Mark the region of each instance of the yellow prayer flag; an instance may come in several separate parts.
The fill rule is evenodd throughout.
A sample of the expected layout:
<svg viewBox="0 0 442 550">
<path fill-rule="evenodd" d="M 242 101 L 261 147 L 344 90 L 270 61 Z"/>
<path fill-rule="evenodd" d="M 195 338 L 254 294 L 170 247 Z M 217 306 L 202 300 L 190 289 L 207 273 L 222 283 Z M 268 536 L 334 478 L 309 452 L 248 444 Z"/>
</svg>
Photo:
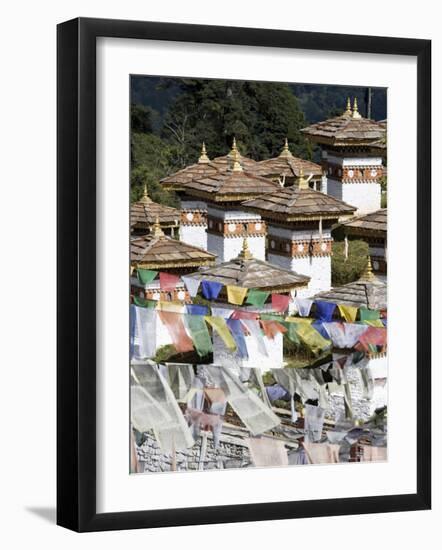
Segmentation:
<svg viewBox="0 0 442 550">
<path fill-rule="evenodd" d="M 236 351 L 237 346 L 235 341 L 226 323 L 225 319 L 221 317 L 205 316 L 204 318 L 212 327 L 216 331 L 223 341 L 227 348 L 231 351 Z"/>
<path fill-rule="evenodd" d="M 304 324 L 310 325 L 314 320 L 313 318 L 291 317 L 286 317 L 285 320 L 287 322 L 291 322 L 295 323 Z"/>
<path fill-rule="evenodd" d="M 158 301 L 156 309 L 162 311 L 164 311 L 176 313 L 183 313 L 184 311 L 184 307 L 182 303 L 177 301 Z"/>
<path fill-rule="evenodd" d="M 358 308 L 352 306 L 340 305 L 338 303 L 338 307 L 341 315 L 347 322 L 351 322 L 351 323 L 355 322 L 356 317 L 358 312 Z"/>
<path fill-rule="evenodd" d="M 380 319 L 375 319 L 377 320 L 366 320 L 365 319 L 364 324 L 374 327 L 379 328 L 384 328 L 384 325 Z"/>
<path fill-rule="evenodd" d="M 331 346 L 331 342 L 325 339 L 319 332 L 309 325 L 305 323 L 301 323 L 297 325 L 296 333 L 301 340 L 315 353 L 326 349 Z"/>
<path fill-rule="evenodd" d="M 228 302 L 237 305 L 242 305 L 246 296 L 248 289 L 246 288 L 239 287 L 237 286 L 227 285 L 227 290 Z"/>
</svg>

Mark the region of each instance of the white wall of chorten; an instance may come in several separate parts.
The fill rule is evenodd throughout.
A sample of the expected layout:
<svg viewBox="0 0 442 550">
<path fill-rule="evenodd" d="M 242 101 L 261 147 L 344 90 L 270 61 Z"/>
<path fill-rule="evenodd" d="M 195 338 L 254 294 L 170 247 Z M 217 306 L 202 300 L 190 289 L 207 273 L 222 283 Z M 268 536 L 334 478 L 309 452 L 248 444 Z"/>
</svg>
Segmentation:
<svg viewBox="0 0 442 550">
<path fill-rule="evenodd" d="M 238 210 L 226 210 L 219 208 L 208 206 L 208 219 L 207 250 L 213 253 L 217 254 L 217 263 L 225 262 L 237 257 L 242 249 L 244 237 L 247 237 L 249 249 L 254 258 L 261 260 L 265 260 L 266 225 L 259 215 Z"/>
<path fill-rule="evenodd" d="M 188 244 L 207 250 L 207 204 L 202 201 L 181 200 L 181 220 L 179 234 L 179 239 Z"/>
<path fill-rule="evenodd" d="M 343 156 L 335 155 L 323 150 L 323 164 L 327 177 L 327 193 L 332 196 L 358 208 L 357 215 L 365 214 L 377 210 L 381 207 L 381 188 L 379 180 L 383 174 L 382 157 L 377 157 L 359 156 L 357 157 L 341 155 Z"/>
<path fill-rule="evenodd" d="M 299 297 L 308 297 L 331 288 L 331 249 L 332 243 L 331 230 L 328 226 L 323 229 L 321 238 L 319 227 L 312 229 L 289 229 L 269 224 L 268 249 L 267 257 L 269 262 L 278 266 L 310 277 L 310 281 L 307 287 L 296 292 Z M 312 254 L 310 250 L 313 246 Z"/>
</svg>

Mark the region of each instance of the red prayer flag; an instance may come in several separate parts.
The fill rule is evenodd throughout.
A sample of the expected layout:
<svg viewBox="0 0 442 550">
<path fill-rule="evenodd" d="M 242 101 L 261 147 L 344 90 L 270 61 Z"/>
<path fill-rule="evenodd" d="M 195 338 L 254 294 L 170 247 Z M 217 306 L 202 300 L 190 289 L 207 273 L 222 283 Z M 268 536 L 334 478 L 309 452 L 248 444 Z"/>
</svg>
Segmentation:
<svg viewBox="0 0 442 550">
<path fill-rule="evenodd" d="M 160 284 L 160 289 L 164 291 L 174 291 L 177 285 L 180 281 L 180 277 L 176 275 L 171 274 L 162 272 L 161 271 L 159 276 Z"/>
<path fill-rule="evenodd" d="M 387 330 L 384 328 L 370 327 L 359 337 L 359 342 L 365 350 L 368 350 L 370 344 L 373 345 L 380 346 L 384 349 L 387 343 Z"/>
<path fill-rule="evenodd" d="M 187 333 L 184 326 L 182 314 L 165 311 L 157 311 L 158 314 L 162 322 L 166 327 L 168 331 L 174 346 L 179 353 L 185 353 L 183 352 L 193 351 L 194 348 L 192 340 Z"/>
<path fill-rule="evenodd" d="M 278 333 L 283 333 L 287 332 L 287 328 L 283 326 L 283 325 L 276 321 L 270 320 L 261 320 L 260 322 L 262 326 L 263 330 L 265 334 L 269 339 L 273 339 Z"/>
<path fill-rule="evenodd" d="M 277 294 L 272 294 L 271 301 L 272 299 L 272 309 L 277 312 L 283 312 L 287 310 L 289 305 L 290 300 L 290 296 L 289 295 Z"/>
<path fill-rule="evenodd" d="M 244 310 L 234 310 L 230 318 L 235 320 L 242 319 L 253 320 L 257 320 L 259 316 L 260 315 L 256 312 Z"/>
</svg>

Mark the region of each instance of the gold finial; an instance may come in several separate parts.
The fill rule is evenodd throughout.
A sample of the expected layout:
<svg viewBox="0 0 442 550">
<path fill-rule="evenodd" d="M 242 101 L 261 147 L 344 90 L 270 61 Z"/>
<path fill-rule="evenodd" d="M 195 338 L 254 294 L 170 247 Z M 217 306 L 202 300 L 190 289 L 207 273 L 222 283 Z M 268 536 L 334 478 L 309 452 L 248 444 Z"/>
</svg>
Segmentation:
<svg viewBox="0 0 442 550">
<path fill-rule="evenodd" d="M 200 156 L 198 160 L 198 163 L 207 163 L 211 161 L 207 155 L 205 144 L 205 143 L 203 140 L 201 152 Z"/>
<path fill-rule="evenodd" d="M 160 237 L 164 236 L 164 233 L 161 228 L 158 215 L 156 216 L 156 220 L 153 226 L 151 232 L 152 236 L 156 237 Z"/>
<path fill-rule="evenodd" d="M 308 182 L 309 180 L 305 178 L 304 177 L 304 173 L 302 168 L 301 168 L 299 173 L 299 177 L 297 179 L 297 184 L 299 189 L 308 189 L 309 187 Z"/>
<path fill-rule="evenodd" d="M 354 99 L 352 115 L 352 118 L 357 119 L 358 119 L 362 118 L 359 112 L 358 111 L 358 107 L 357 98 L 355 97 Z"/>
<path fill-rule="evenodd" d="M 142 198 L 141 197 L 140 202 L 147 203 L 152 202 L 149 196 L 148 195 L 147 188 L 147 184 L 145 184 L 144 187 Z"/>
<path fill-rule="evenodd" d="M 242 249 L 238 256 L 238 258 L 249 260 L 253 258 L 252 254 L 249 249 L 247 238 L 248 237 L 244 237 L 243 242 Z"/>
<path fill-rule="evenodd" d="M 344 115 L 352 115 L 352 113 L 350 97 L 348 97 L 347 100 L 346 109 L 343 114 Z"/>
<path fill-rule="evenodd" d="M 231 159 L 236 160 L 239 162 L 240 158 L 240 154 L 238 150 L 236 142 L 236 138 L 234 137 L 233 139 L 232 146 L 231 150 L 228 155 Z"/>
<path fill-rule="evenodd" d="M 234 159 L 232 170 L 234 172 L 242 172 L 243 170 L 243 169 L 238 159 Z"/>
<path fill-rule="evenodd" d="M 360 280 L 367 281 L 375 281 L 376 277 L 373 273 L 372 269 L 371 258 L 369 254 L 367 258 L 367 263 L 364 270 L 360 276 Z"/>
<path fill-rule="evenodd" d="M 290 157 L 292 157 L 292 154 L 289 148 L 288 142 L 288 138 L 285 138 L 285 143 L 282 151 L 279 156 L 283 158 Z"/>
</svg>

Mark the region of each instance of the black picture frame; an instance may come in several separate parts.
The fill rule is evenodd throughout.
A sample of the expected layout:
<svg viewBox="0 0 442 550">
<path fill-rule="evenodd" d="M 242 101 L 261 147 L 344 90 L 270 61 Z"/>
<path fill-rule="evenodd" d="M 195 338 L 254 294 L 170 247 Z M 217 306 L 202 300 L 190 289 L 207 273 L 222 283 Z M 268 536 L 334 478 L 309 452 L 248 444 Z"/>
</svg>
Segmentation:
<svg viewBox="0 0 442 550">
<path fill-rule="evenodd" d="M 429 509 L 431 505 L 431 389 L 431 319 L 431 232 L 431 40 L 348 35 L 150 22 L 80 18 L 58 24 L 57 99 L 58 217 L 57 312 L 58 324 L 57 347 L 57 524 L 79 532 L 279 519 L 419 510 Z M 97 514 L 96 509 L 96 260 L 96 75 L 96 41 L 97 37 L 108 37 L 271 47 L 413 56 L 417 58 L 417 223 L 417 475 L 417 493 L 368 497 L 202 507 Z"/>
</svg>

